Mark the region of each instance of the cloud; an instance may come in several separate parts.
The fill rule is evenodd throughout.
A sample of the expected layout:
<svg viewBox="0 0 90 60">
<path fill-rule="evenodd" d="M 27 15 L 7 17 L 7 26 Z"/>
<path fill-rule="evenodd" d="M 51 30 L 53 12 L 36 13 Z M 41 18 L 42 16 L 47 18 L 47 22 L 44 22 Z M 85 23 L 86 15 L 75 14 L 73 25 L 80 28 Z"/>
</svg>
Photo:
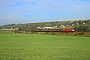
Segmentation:
<svg viewBox="0 0 90 60">
<path fill-rule="evenodd" d="M 9 21 L 6 19 L 0 19 L 0 21 Z"/>
<path fill-rule="evenodd" d="M 54 11 L 63 12 L 74 11 L 78 11 L 78 10 L 86 8 L 86 4 L 90 6 L 90 4 L 86 2 L 83 2 L 79 0 L 74 1 L 76 0 L 47 0 L 49 1 L 45 0 L 37 0 L 39 1 L 35 0 L 17 0 L 12 3 L 5 6 L 4 5 L 4 9 L 7 9 L 9 11 L 13 11 L 14 13 L 15 9 L 17 11 L 28 11 L 26 10 L 31 11 L 39 12 L 42 11 Z M 10 1 L 11 3 L 11 0 Z M 83 8 L 83 6 L 84 6 L 84 7 Z"/>
<path fill-rule="evenodd" d="M 90 0 L 0 0 L 0 18 L 3 19 L 5 18 L 6 19 L 15 21 L 13 20 L 22 20 L 20 21 L 24 20 L 28 20 L 29 21 L 30 19 L 34 20 L 38 21 L 37 20 L 41 19 L 42 20 L 46 20 L 44 19 L 48 20 L 57 19 L 57 20 L 61 19 L 65 19 L 65 17 L 70 19 L 70 18 L 74 19 L 78 17 L 80 17 L 82 20 L 82 18 L 86 18 L 89 17 L 90 11 L 90 7 L 89 9 L 90 5 Z"/>
</svg>

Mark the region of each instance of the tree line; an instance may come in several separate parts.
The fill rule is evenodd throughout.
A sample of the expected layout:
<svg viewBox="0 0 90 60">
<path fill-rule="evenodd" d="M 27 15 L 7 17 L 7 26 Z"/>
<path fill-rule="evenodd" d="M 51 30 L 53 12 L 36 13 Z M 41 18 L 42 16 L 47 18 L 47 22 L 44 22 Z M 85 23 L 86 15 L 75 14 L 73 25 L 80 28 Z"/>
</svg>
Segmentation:
<svg viewBox="0 0 90 60">
<path fill-rule="evenodd" d="M 57 28 L 60 28 L 61 25 L 64 25 L 66 29 L 67 28 L 74 28 L 75 32 L 90 32 L 90 20 L 89 19 L 87 20 L 79 20 L 65 21 L 59 21 L 51 22 L 47 22 L 33 23 L 19 24 L 11 24 L 0 26 L 0 29 L 9 28 L 18 28 L 18 31 L 28 31 L 37 29 L 37 27 L 43 27 L 48 26 L 46 27 L 52 26 L 50 27 L 57 26 Z"/>
</svg>

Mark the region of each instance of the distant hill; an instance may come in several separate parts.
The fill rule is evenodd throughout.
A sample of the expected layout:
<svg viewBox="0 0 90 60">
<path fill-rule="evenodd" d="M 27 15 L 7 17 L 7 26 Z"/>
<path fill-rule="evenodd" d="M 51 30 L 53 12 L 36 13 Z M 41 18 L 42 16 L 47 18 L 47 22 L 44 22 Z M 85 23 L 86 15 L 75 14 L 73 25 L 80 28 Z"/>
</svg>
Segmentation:
<svg viewBox="0 0 90 60">
<path fill-rule="evenodd" d="M 18 30 L 24 31 L 32 29 L 37 29 L 37 27 L 53 27 L 57 26 L 57 28 L 60 28 L 61 26 L 65 26 L 65 28 L 71 28 L 69 27 L 74 28 L 84 27 L 82 28 L 88 27 L 89 30 L 90 28 L 90 19 L 86 20 L 74 20 L 66 21 L 62 21 L 48 22 L 42 22 L 36 23 L 32 23 L 18 24 L 11 24 L 0 26 L 0 29 L 9 29 L 14 28 L 12 29 L 17 28 L 18 28 Z"/>
</svg>

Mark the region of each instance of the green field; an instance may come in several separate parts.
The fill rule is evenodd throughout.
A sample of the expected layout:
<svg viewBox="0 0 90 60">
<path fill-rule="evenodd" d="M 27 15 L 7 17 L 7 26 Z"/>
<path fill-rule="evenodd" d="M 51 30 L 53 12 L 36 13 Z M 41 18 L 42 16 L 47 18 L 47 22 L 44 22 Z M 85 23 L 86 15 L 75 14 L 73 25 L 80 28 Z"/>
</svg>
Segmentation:
<svg viewBox="0 0 90 60">
<path fill-rule="evenodd" d="M 32 34 L 16 34 L 2 33 L 1 31 L 0 36 L 0 60 L 90 60 L 90 37 L 86 37 L 70 36 L 62 36 L 48 35 Z"/>
</svg>

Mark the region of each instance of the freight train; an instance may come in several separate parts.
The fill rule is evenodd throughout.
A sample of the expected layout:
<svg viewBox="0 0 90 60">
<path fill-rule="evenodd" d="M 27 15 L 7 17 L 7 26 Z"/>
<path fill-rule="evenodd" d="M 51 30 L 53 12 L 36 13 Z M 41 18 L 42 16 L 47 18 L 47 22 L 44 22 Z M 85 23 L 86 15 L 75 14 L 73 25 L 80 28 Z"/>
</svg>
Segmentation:
<svg viewBox="0 0 90 60">
<path fill-rule="evenodd" d="M 62 29 L 58 28 L 56 29 L 42 29 L 30 30 L 33 32 L 74 32 L 74 29 L 72 28 L 64 28 Z"/>
</svg>

